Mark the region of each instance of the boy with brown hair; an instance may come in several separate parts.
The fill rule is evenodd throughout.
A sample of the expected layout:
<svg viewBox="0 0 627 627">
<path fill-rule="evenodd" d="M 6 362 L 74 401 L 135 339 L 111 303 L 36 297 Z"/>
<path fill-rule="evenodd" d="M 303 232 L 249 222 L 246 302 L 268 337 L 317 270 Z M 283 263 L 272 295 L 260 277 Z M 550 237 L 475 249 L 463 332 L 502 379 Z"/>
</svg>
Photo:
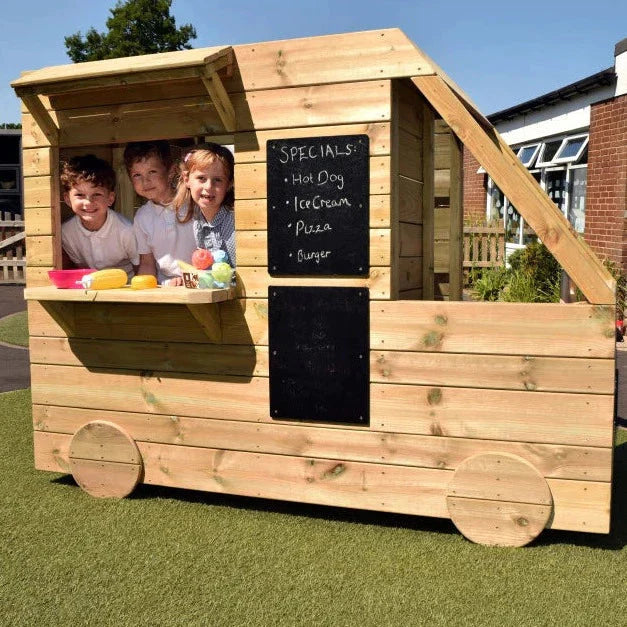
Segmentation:
<svg viewBox="0 0 627 627">
<path fill-rule="evenodd" d="M 72 209 L 74 216 L 62 224 L 62 244 L 64 252 L 77 267 L 101 269 L 108 268 L 122 268 L 130 278 L 137 269 L 139 261 L 135 236 L 130 221 L 110 208 L 115 199 L 115 173 L 110 164 L 92 154 L 74 157 L 62 165 L 61 182 L 63 200 Z"/>
</svg>

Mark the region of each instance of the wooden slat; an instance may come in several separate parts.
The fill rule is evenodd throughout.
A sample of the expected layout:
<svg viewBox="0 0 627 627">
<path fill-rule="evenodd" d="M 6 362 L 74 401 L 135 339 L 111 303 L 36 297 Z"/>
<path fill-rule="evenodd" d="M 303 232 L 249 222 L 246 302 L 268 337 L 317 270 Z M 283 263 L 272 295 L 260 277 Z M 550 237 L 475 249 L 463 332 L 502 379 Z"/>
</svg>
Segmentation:
<svg viewBox="0 0 627 627">
<path fill-rule="evenodd" d="M 535 393 L 511 391 L 421 386 L 371 384 L 371 424 L 373 429 L 397 433 L 408 433 L 512 441 L 611 447 L 613 434 L 613 400 L 612 395 Z M 165 373 L 118 370 L 113 372 L 79 367 L 33 364 L 31 370 L 33 403 L 123 411 L 140 411 L 152 414 L 168 414 L 248 421 L 268 421 L 269 394 L 267 378 L 259 378 L 188 374 L 177 376 Z M 74 382 L 79 379 L 82 385 L 77 387 Z"/>
<path fill-rule="evenodd" d="M 234 298 L 234 288 L 196 289 L 187 289 L 183 287 L 160 287 L 148 289 L 136 290 L 127 285 L 123 288 L 95 290 L 71 289 L 58 289 L 54 287 L 47 287 L 27 288 L 24 293 L 24 298 L 28 300 L 94 302 L 139 303 L 182 304 L 189 305 L 209 305 Z M 28 238 L 30 247 L 33 239 L 38 246 L 43 246 L 46 242 L 40 245 L 36 240 L 48 240 L 52 238 Z"/>
<path fill-rule="evenodd" d="M 422 284 L 424 300 L 433 300 L 435 287 L 434 282 L 434 241 L 433 237 L 434 229 L 434 195 L 437 195 L 434 179 L 434 116 L 432 110 L 423 104 L 423 156 L 422 219 L 423 230 L 422 234 L 423 240 L 422 252 L 423 260 L 423 277 Z"/>
<path fill-rule="evenodd" d="M 399 206 L 399 220 L 405 222 L 410 222 L 418 224 L 422 224 L 422 196 L 423 188 L 422 183 L 400 176 L 398 182 Z"/>
<path fill-rule="evenodd" d="M 25 177 L 24 182 L 24 205 L 26 208 L 33 207 L 50 207 L 53 201 L 52 194 L 57 187 L 53 181 L 54 177 L 50 175 L 38 176 Z"/>
<path fill-rule="evenodd" d="M 267 253 L 268 249 L 267 238 L 267 231 L 241 231 L 236 234 L 236 245 L 238 253 L 238 263 L 244 266 L 268 266 Z M 369 233 L 370 249 L 370 264 L 380 266 L 390 264 L 390 229 L 371 229 Z M 409 247 L 408 241 L 408 250 L 414 250 L 415 246 Z"/>
<path fill-rule="evenodd" d="M 203 71 L 201 78 L 222 121 L 224 128 L 228 131 L 234 131 L 236 128 L 236 121 L 234 109 L 229 97 L 219 76 L 216 71 Z"/>
<path fill-rule="evenodd" d="M 370 299 L 390 299 L 390 266 L 375 267 L 371 265 L 368 278 L 332 278 L 324 277 L 320 278 L 308 277 L 299 278 L 289 277 L 271 277 L 264 267 L 248 267 L 238 266 L 238 282 L 236 288 L 238 296 L 250 298 L 267 298 L 268 285 L 284 285 L 289 286 L 300 285 L 336 287 L 367 287 L 370 291 Z"/>
<path fill-rule="evenodd" d="M 324 85 L 313 85 L 309 87 L 297 87 L 239 94 L 234 94 L 232 98 L 240 131 L 310 126 L 334 125 L 341 121 L 347 124 L 369 122 L 381 123 L 390 120 L 390 81 L 369 81 Z"/>
<path fill-rule="evenodd" d="M 235 188 L 237 203 L 242 199 L 254 199 L 267 198 L 267 169 L 265 163 L 247 164 L 235 165 L 235 178 L 237 182 Z M 371 157 L 369 161 L 370 171 L 369 193 L 373 195 L 390 194 L 390 158 L 386 156 Z"/>
<path fill-rule="evenodd" d="M 519 456 L 528 461 L 546 477 L 593 481 L 610 481 L 612 449 L 538 444 L 531 446 L 524 443 L 400 434 L 392 436 L 367 429 L 330 428 L 297 424 L 265 423 L 254 423 L 160 415 L 148 415 L 131 412 L 116 412 L 41 405 L 34 405 L 33 410 L 33 424 L 36 431 L 72 434 L 88 421 L 101 420 L 112 422 L 126 430 L 135 441 L 141 441 L 266 453 L 381 463 L 453 470 L 466 459 L 480 453 L 505 453 Z"/>
<path fill-rule="evenodd" d="M 31 363 L 52 365 L 58 364 L 79 366 L 83 365 L 90 368 L 125 369 L 148 371 L 157 370 L 167 372 L 246 376 L 268 376 L 268 351 L 266 346 L 217 345 L 190 343 L 170 343 L 138 341 L 98 340 L 34 337 L 30 338 L 30 355 Z"/>
<path fill-rule="evenodd" d="M 57 146 L 59 142 L 59 130 L 56 120 L 52 118 L 50 114 L 38 96 L 33 94 L 20 94 L 18 91 L 18 96 L 20 97 L 30 113 L 45 136 L 49 144 Z"/>
<path fill-rule="evenodd" d="M 609 306 L 513 303 L 456 302 L 440 303 L 431 302 L 410 303 L 399 302 L 371 303 L 370 317 L 371 333 L 371 349 L 445 352 L 558 356 L 571 357 L 599 357 L 613 359 L 615 348 L 614 309 Z"/>
<path fill-rule="evenodd" d="M 446 170 L 434 170 L 434 194 L 436 198 L 449 198 L 450 194 L 450 172 L 447 168 Z"/>
<path fill-rule="evenodd" d="M 25 275 L 26 273 L 26 283 L 28 287 L 43 286 L 50 286 L 50 281 L 48 277 L 48 270 L 54 269 L 51 267 L 32 267 L 27 264 Z"/>
<path fill-rule="evenodd" d="M 119 81 L 133 82 L 133 75 L 140 75 L 142 83 L 146 78 L 143 73 L 150 72 L 180 70 L 187 68 L 198 69 L 222 59 L 227 60 L 232 50 L 230 46 L 218 46 L 209 48 L 202 48 L 103 60 L 72 64 L 53 66 L 30 72 L 12 82 L 13 87 L 37 89 L 41 93 L 54 93 L 53 85 L 62 84 L 64 91 L 94 87 L 90 81 L 112 77 Z M 98 87 L 107 86 L 113 83 L 109 82 L 98 83 Z M 75 81 L 72 85 L 69 81 Z"/>
<path fill-rule="evenodd" d="M 141 337 L 144 341 L 167 342 L 183 342 L 206 344 L 211 341 L 185 305 L 49 302 L 28 301 L 30 334 L 34 336 L 92 338 L 106 340 L 134 341 Z M 227 344 L 254 345 L 267 345 L 267 300 L 248 299 L 240 301 L 228 301 L 220 303 L 223 341 Z"/>
<path fill-rule="evenodd" d="M 22 169 L 24 177 L 51 175 L 56 176 L 57 173 L 51 171 L 51 148 L 35 148 L 22 150 Z"/>
<path fill-rule="evenodd" d="M 515 441 L 611 447 L 613 435 L 613 397 L 609 395 L 577 394 L 499 390 L 421 386 L 371 384 L 371 424 L 373 428 L 396 433 L 401 432 Z"/>
<path fill-rule="evenodd" d="M 366 464 L 352 464 L 345 466 L 334 461 L 241 453 L 227 455 L 220 450 L 141 443 L 139 448 L 146 467 L 145 482 L 212 491 L 227 491 L 231 493 L 303 501 L 307 498 L 320 498 L 314 502 L 414 514 L 448 517 L 445 501 L 445 490 L 452 474 L 450 471 Z M 583 530 L 606 534 L 609 526 L 610 483 L 548 479 L 554 501 L 554 517 L 549 526 L 554 529 Z M 37 469 L 68 473 L 67 453 L 70 435 L 35 432 L 35 461 Z M 340 502 L 336 501 L 345 491 L 347 496 Z"/>
<path fill-rule="evenodd" d="M 614 360 L 608 359 L 559 358 L 498 355 L 478 355 L 455 353 L 446 354 L 438 353 L 387 351 L 371 350 L 371 382 L 390 383 L 519 390 L 609 394 L 614 393 Z"/>
<path fill-rule="evenodd" d="M 57 113 L 60 130 L 60 141 L 63 146 L 76 146 L 117 143 L 155 139 L 165 139 L 225 133 L 224 127 L 214 105 L 210 103 L 206 97 L 195 97 L 144 103 L 131 103 L 114 106 L 94 107 L 61 111 Z"/>
<path fill-rule="evenodd" d="M 494 131 L 495 139 L 490 138 L 447 85 L 439 76 L 424 77 L 420 76 L 412 79 L 417 86 L 486 170 L 493 180 L 514 205 L 578 286 L 590 302 L 601 304 L 615 304 L 615 282 L 609 272 L 581 239 L 577 238 L 571 226 L 556 206 L 541 189 L 538 184 L 503 141 L 498 139 L 498 134 Z"/>
<path fill-rule="evenodd" d="M 34 117 L 29 113 L 22 113 L 22 149 L 42 147 L 50 147 L 50 142 L 48 138 L 38 125 Z M 53 111 L 51 114 L 54 120 L 56 119 L 56 115 Z"/>
<path fill-rule="evenodd" d="M 267 227 L 267 203 L 265 197 L 260 199 L 238 200 L 236 206 L 235 216 L 236 226 L 236 232 L 249 230 L 254 231 L 265 230 Z M 390 226 L 390 195 L 385 194 L 370 196 L 369 226 L 374 229 L 377 228 L 385 228 Z"/>
<path fill-rule="evenodd" d="M 401 77 L 433 73 L 431 65 L 426 62 L 426 56 L 398 29 L 378 30 L 310 38 L 265 42 L 234 47 L 243 86 L 245 90 L 270 89 L 291 85 L 334 83 L 346 81 Z M 412 67 L 417 70 L 412 74 Z"/>
<path fill-rule="evenodd" d="M 423 124 L 421 112 L 421 106 L 417 105 L 422 101 L 422 97 L 420 93 L 410 81 L 404 80 L 397 80 L 394 84 L 398 94 L 398 99 L 397 120 L 399 128 L 417 137 L 422 137 L 423 133 Z"/>
<path fill-rule="evenodd" d="M 423 248 L 422 225 L 418 225 L 410 223 L 401 222 L 399 225 L 399 253 L 400 257 L 421 257 Z"/>
<path fill-rule="evenodd" d="M 422 139 L 417 137 L 402 129 L 399 129 L 399 175 L 415 180 L 422 183 L 423 173 L 422 161 L 423 157 L 422 153 L 423 149 Z"/>
<path fill-rule="evenodd" d="M 449 136 L 450 154 L 450 207 L 449 240 L 449 300 L 461 301 L 464 281 L 462 248 L 463 236 L 463 186 L 462 182 L 463 164 L 461 146 L 452 134 Z"/>
<path fill-rule="evenodd" d="M 33 236 L 50 235 L 54 234 L 53 225 L 54 225 L 52 213 L 50 207 L 32 207 L 24 209 L 25 227 L 25 232 L 27 236 Z"/>
<path fill-rule="evenodd" d="M 49 267 L 54 265 L 54 251 L 53 247 L 54 241 L 52 236 L 30 236 L 26 238 L 26 249 L 28 266 L 40 266 Z"/>
<path fill-rule="evenodd" d="M 266 161 L 266 146 L 268 140 L 301 138 L 329 136 L 366 134 L 369 138 L 369 152 L 370 156 L 390 155 L 390 125 L 387 121 L 383 123 L 346 124 L 331 126 L 295 128 L 285 128 L 263 131 L 236 133 L 235 138 L 235 146 L 236 160 L 238 164 L 247 163 L 257 163 Z"/>
<path fill-rule="evenodd" d="M 420 289 L 422 284 L 422 257 L 404 257 L 398 259 L 399 269 L 399 289 L 401 292 L 409 290 L 413 290 Z"/>
</svg>

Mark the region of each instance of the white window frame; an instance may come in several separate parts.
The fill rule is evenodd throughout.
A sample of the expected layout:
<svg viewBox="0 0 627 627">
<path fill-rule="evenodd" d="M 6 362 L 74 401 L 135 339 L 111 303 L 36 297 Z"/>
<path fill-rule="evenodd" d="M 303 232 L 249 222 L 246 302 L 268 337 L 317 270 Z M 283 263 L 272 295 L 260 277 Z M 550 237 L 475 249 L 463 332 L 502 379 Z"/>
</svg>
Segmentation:
<svg viewBox="0 0 627 627">
<path fill-rule="evenodd" d="M 552 163 L 559 164 L 571 163 L 578 160 L 587 146 L 589 141 L 589 136 L 588 132 L 583 134 L 573 135 L 564 138 L 561 145 L 555 155 Z M 583 138 L 585 138 L 580 148 L 575 155 L 566 157 L 559 157 L 560 153 L 565 149 L 569 142 L 577 140 Z"/>
<path fill-rule="evenodd" d="M 559 151 L 563 143 L 565 138 L 556 137 L 558 138 L 549 139 L 542 142 L 541 148 L 539 152 L 538 158 L 535 168 L 545 168 L 549 167 L 554 164 L 553 158 L 547 161 L 544 160 L 544 155 L 545 149 L 548 143 L 559 143 L 560 144 L 557 149 L 555 155 Z"/>
<path fill-rule="evenodd" d="M 525 167 L 529 167 L 534 161 L 540 149 L 542 142 L 535 142 L 533 143 L 524 145 L 518 148 L 516 155 Z M 535 145 L 535 149 L 533 152 L 531 157 L 525 162 L 522 161 L 521 156 L 523 150 L 534 147 Z"/>
</svg>

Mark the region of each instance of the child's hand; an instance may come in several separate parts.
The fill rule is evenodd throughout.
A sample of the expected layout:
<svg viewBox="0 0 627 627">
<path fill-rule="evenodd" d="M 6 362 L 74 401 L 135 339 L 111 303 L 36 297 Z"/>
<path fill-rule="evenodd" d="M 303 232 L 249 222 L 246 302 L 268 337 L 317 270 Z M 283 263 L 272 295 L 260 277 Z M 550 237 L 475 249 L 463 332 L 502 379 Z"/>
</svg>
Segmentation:
<svg viewBox="0 0 627 627">
<path fill-rule="evenodd" d="M 177 286 L 182 286 L 183 284 L 183 278 L 181 277 L 175 277 L 165 281 L 162 285 L 170 287 Z"/>
</svg>

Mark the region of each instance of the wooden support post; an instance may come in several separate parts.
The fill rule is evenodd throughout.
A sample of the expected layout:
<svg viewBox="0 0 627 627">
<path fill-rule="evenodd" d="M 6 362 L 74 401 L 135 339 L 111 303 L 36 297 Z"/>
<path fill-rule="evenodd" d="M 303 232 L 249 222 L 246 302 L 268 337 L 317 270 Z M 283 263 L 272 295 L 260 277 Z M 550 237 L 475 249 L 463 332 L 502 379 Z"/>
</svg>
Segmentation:
<svg viewBox="0 0 627 627">
<path fill-rule="evenodd" d="M 194 304 L 188 303 L 187 307 L 190 312 L 203 328 L 207 336 L 212 342 L 219 343 L 222 341 L 222 333 L 221 320 L 218 303 L 204 304 Z"/>
<path fill-rule="evenodd" d="M 206 69 L 202 71 L 200 76 L 206 88 L 226 130 L 232 132 L 236 130 L 236 121 L 234 108 L 218 74 L 216 70 Z"/>
<path fill-rule="evenodd" d="M 463 258 L 462 254 L 463 236 L 463 193 L 462 176 L 463 172 L 461 147 L 456 137 L 451 132 L 449 136 L 450 146 L 450 208 L 449 235 L 449 300 L 462 300 L 463 282 Z"/>
<path fill-rule="evenodd" d="M 561 212 L 543 191 L 496 131 L 491 135 L 485 131 L 453 92 L 439 76 L 414 76 L 412 80 L 460 139 L 474 155 L 502 191 L 512 202 L 575 282 L 590 302 L 596 304 L 615 304 L 615 280 L 583 241 L 578 238 Z"/>
<path fill-rule="evenodd" d="M 59 129 L 52 117 L 41 101 L 38 95 L 26 89 L 16 89 L 16 93 L 21 99 L 49 141 L 51 145 L 58 146 L 59 142 Z"/>
<path fill-rule="evenodd" d="M 435 206 L 434 189 L 435 185 L 434 178 L 434 115 L 430 107 L 425 103 L 423 107 L 423 186 L 422 190 L 423 250 L 423 300 L 434 300 L 435 289 L 434 280 L 434 217 Z"/>
<path fill-rule="evenodd" d="M 131 182 L 127 174 L 123 156 L 124 151 L 124 147 L 113 147 L 113 165 L 116 175 L 116 199 L 115 203 L 116 211 L 120 213 L 132 221 L 134 217 L 134 213 L 135 193 Z"/>
</svg>

